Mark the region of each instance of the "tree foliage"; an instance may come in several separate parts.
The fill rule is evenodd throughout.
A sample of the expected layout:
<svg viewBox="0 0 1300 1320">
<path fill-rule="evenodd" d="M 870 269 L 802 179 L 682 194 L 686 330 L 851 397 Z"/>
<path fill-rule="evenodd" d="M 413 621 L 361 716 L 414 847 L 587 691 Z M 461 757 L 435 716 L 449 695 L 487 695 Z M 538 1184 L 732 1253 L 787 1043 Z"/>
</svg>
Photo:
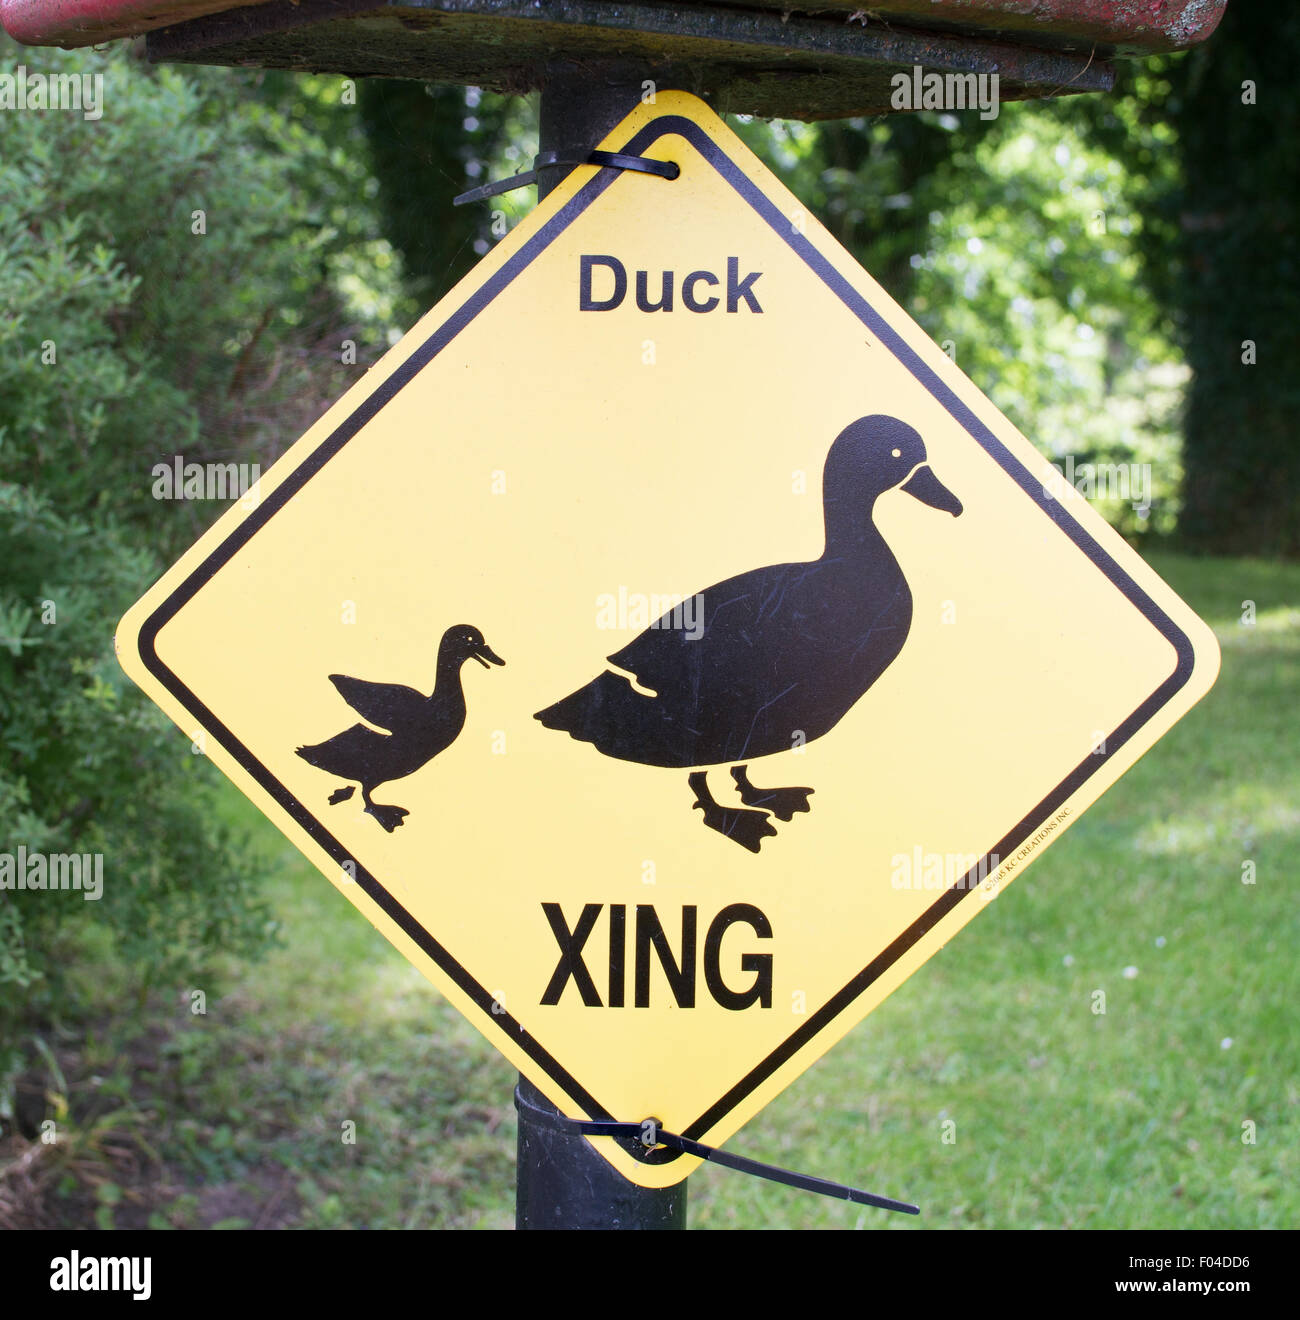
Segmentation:
<svg viewBox="0 0 1300 1320">
<path fill-rule="evenodd" d="M 526 168 L 534 151 L 535 130 L 527 107 L 514 98 L 451 85 L 426 85 L 410 81 L 371 79 L 360 88 L 360 109 L 385 235 L 402 255 L 412 314 L 421 314 L 466 274 L 507 227 L 501 222 L 517 209 L 517 200 L 505 195 L 479 204 L 454 207 L 454 197 L 500 173 L 506 175 Z"/>
<path fill-rule="evenodd" d="M 1290 557 L 1300 554 L 1300 452 L 1292 440 L 1300 403 L 1300 381 L 1290 366 L 1300 345 L 1300 320 L 1296 314 L 1300 251 L 1296 214 L 1300 169 L 1292 145 L 1300 125 L 1300 110 L 1287 90 L 1300 54 L 1300 12 L 1288 6 L 1245 5 L 1234 0 L 1210 40 L 1188 52 L 1138 63 L 1122 62 L 1114 96 L 1081 99 L 1079 115 L 1093 139 L 1122 163 L 1130 192 L 1143 217 L 1141 278 L 1150 289 L 1192 374 L 1181 422 L 1184 470 L 1178 537 L 1185 547 L 1205 552 Z"/>
<path fill-rule="evenodd" d="M 60 1009 L 68 971 L 91 947 L 126 968 L 136 983 L 197 976 L 216 952 L 258 948 L 272 934 L 249 857 L 218 823 L 210 767 L 122 674 L 111 651 L 116 620 L 171 558 L 219 511 L 216 505 L 160 504 L 152 498 L 152 466 L 171 457 L 269 462 L 362 368 L 338 365 L 337 338 L 365 319 L 345 305 L 346 249 L 367 219 L 355 202 L 366 177 L 357 152 L 341 152 L 275 104 L 275 98 L 246 76 L 149 70 L 120 48 L 107 54 L 41 52 L 44 71 L 103 72 L 109 112 L 98 124 L 67 112 L 0 115 L 0 607 L 0 852 L 102 854 L 103 894 L 96 903 L 75 892 L 0 889 L 0 1053 L 19 1016 Z"/>
<path fill-rule="evenodd" d="M 1208 552 L 1300 557 L 1300 446 L 1295 441 L 1300 408 L 1300 314 L 1300 228 L 1296 223 L 1300 192 L 1300 106 L 1290 89 L 1300 62 L 1300 11 L 1293 6 L 1230 4 L 1220 28 L 1207 44 L 1181 59 L 1171 72 L 1167 112 L 1178 138 L 1184 177 L 1172 201 L 1177 213 L 1177 278 L 1170 289 L 1193 374 L 1184 432 L 1187 479 L 1181 535 L 1188 545 Z"/>
</svg>

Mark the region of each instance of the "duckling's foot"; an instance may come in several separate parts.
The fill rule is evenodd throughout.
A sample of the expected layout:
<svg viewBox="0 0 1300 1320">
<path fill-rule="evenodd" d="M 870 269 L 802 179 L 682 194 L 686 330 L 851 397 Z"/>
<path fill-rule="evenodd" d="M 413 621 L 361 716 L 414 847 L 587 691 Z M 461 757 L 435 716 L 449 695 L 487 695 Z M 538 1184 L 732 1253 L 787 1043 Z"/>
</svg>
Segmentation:
<svg viewBox="0 0 1300 1320">
<path fill-rule="evenodd" d="M 759 853 L 763 838 L 776 835 L 777 831 L 770 823 L 767 812 L 719 806 L 707 786 L 707 772 L 699 771 L 691 774 L 688 780 L 697 797 L 692 807 L 703 810 L 706 825 L 754 853 Z"/>
<path fill-rule="evenodd" d="M 351 798 L 355 791 L 355 786 L 342 786 L 334 791 L 330 796 L 328 800 L 329 805 L 336 805 Z"/>
<path fill-rule="evenodd" d="M 406 809 L 391 805 L 376 804 L 372 802 L 366 807 L 366 811 L 373 816 L 386 831 L 391 833 L 404 823 L 404 819 L 409 813 Z"/>
<path fill-rule="evenodd" d="M 742 801 L 746 806 L 760 808 L 770 812 L 783 822 L 789 822 L 796 812 L 810 812 L 808 797 L 815 791 L 811 788 L 798 787 L 778 788 L 765 790 L 751 785 L 747 775 L 747 765 L 732 767 L 731 774 L 735 781 Z"/>
</svg>

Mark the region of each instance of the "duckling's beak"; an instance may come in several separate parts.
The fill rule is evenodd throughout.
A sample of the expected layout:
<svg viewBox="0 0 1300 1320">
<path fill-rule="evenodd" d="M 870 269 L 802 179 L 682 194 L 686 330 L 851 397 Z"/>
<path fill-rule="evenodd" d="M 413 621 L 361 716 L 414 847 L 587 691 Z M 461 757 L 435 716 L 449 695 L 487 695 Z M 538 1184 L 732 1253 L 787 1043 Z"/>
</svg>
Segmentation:
<svg viewBox="0 0 1300 1320">
<path fill-rule="evenodd" d="M 959 499 L 941 483 L 928 464 L 921 464 L 901 487 L 902 490 L 929 506 L 949 512 L 955 517 L 963 513 L 963 507 Z"/>
<path fill-rule="evenodd" d="M 489 667 L 489 662 L 494 665 L 505 666 L 505 661 L 498 656 L 485 644 L 480 648 L 470 653 L 484 668 Z"/>
</svg>

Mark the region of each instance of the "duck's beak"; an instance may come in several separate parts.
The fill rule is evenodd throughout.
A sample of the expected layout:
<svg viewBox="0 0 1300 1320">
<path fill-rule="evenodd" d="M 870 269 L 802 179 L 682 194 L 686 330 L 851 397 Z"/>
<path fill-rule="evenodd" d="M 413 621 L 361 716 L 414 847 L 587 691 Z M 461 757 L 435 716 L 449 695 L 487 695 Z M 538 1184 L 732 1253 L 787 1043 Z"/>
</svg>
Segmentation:
<svg viewBox="0 0 1300 1320">
<path fill-rule="evenodd" d="M 963 513 L 963 507 L 959 499 L 941 483 L 928 464 L 923 464 L 916 469 L 908 480 L 900 488 L 920 501 L 932 507 L 949 512 L 955 517 Z"/>
<path fill-rule="evenodd" d="M 476 660 L 485 667 L 489 667 L 489 661 L 491 665 L 504 666 L 505 662 L 491 648 L 484 644 L 481 648 L 471 653 Z"/>
</svg>

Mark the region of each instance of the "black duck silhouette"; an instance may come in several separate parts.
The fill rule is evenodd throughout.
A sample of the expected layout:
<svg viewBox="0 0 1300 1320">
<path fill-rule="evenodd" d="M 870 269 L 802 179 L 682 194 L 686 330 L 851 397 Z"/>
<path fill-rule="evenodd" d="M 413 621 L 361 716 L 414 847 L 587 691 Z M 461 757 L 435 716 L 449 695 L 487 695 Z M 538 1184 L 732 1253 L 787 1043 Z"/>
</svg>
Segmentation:
<svg viewBox="0 0 1300 1320">
<path fill-rule="evenodd" d="M 338 674 L 328 676 L 348 704 L 370 723 L 391 731 L 388 735 L 359 723 L 323 743 L 296 748 L 297 754 L 312 765 L 360 785 L 366 810 L 389 833 L 402 824 L 408 812 L 401 807 L 374 803 L 370 794 L 382 784 L 409 776 L 451 745 L 461 732 L 467 713 L 460 675 L 463 664 L 472 657 L 486 667 L 506 664 L 487 645 L 478 628 L 459 624 L 445 631 L 438 649 L 435 689 L 428 698 L 408 686 L 370 682 Z M 353 797 L 354 785 L 337 788 L 328 800 L 332 806 Z"/>
<path fill-rule="evenodd" d="M 899 487 L 920 501 L 957 517 L 963 507 L 929 467 L 921 435 L 893 416 L 873 415 L 857 419 L 840 433 L 829 450 L 822 475 L 826 549 L 817 560 L 757 568 L 707 588 L 695 598 L 695 627 L 683 629 L 682 612 L 666 614 L 607 660 L 625 674 L 608 671 L 534 716 L 544 725 L 594 745 L 604 755 L 649 765 L 693 769 L 688 779 L 705 824 L 757 854 L 763 838 L 776 833 L 768 813 L 785 822 L 809 808 L 810 787 L 760 789 L 748 780 L 747 761 L 789 750 L 827 734 L 899 655 L 911 628 L 912 598 L 900 566 L 873 521 L 875 501 L 882 493 Z M 707 767 L 729 765 L 743 808 L 718 804 L 707 784 Z"/>
</svg>

